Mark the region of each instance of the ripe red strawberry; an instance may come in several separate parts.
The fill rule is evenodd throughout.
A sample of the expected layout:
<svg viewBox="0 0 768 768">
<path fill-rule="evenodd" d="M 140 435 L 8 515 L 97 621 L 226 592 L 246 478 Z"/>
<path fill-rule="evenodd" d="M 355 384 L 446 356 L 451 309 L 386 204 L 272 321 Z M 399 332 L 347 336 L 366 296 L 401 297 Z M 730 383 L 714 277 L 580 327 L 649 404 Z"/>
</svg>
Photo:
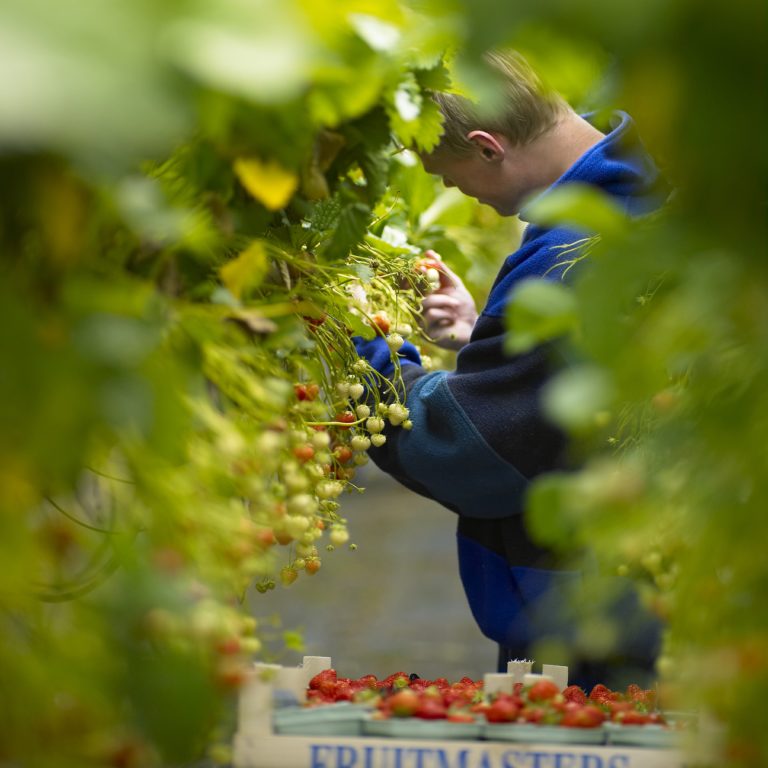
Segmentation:
<svg viewBox="0 0 768 768">
<path fill-rule="evenodd" d="M 336 459 L 339 463 L 343 464 L 347 462 L 352 458 L 353 454 L 352 450 L 348 446 L 344 445 L 340 445 L 335 448 L 333 452 Z"/>
<path fill-rule="evenodd" d="M 528 689 L 527 694 L 529 701 L 536 702 L 547 701 L 552 699 L 560 693 L 559 687 L 552 680 L 539 680 Z"/>
<path fill-rule="evenodd" d="M 587 701 L 587 696 L 585 691 L 580 687 L 576 685 L 571 685 L 564 689 L 562 693 L 566 701 L 571 702 L 575 702 L 579 704 L 585 704 Z"/>
<path fill-rule="evenodd" d="M 602 684 L 596 684 L 593 688 L 588 697 L 593 701 L 605 703 L 606 702 L 618 700 L 618 695 Z"/>
<path fill-rule="evenodd" d="M 306 462 L 310 460 L 314 457 L 315 453 L 313 446 L 308 443 L 304 443 L 293 447 L 293 455 L 302 462 Z"/>
<path fill-rule="evenodd" d="M 353 423 L 357 420 L 355 414 L 349 411 L 337 413 L 334 420 L 343 424 L 348 425 Z M 349 429 L 349 426 L 339 426 L 338 429 L 343 430 Z"/>
<path fill-rule="evenodd" d="M 610 713 L 611 719 L 616 719 L 619 714 L 634 710 L 634 705 L 632 702 L 622 701 L 605 701 L 601 702 L 597 702 Z"/>
<path fill-rule="evenodd" d="M 353 701 L 355 691 L 353 686 L 349 680 L 345 679 L 337 681 L 334 691 L 334 701 Z"/>
<path fill-rule="evenodd" d="M 534 723 L 541 723 L 547 715 L 547 710 L 541 706 L 537 706 L 525 705 L 520 711 L 520 716 L 525 722 Z"/>
<path fill-rule="evenodd" d="M 437 697 L 421 694 L 418 705 L 414 713 L 415 716 L 422 719 L 442 719 L 446 717 L 447 711 L 441 697 Z"/>
<path fill-rule="evenodd" d="M 629 710 L 616 712 L 611 719 L 623 725 L 642 725 L 650 723 L 650 719 L 649 714 L 632 709 Z"/>
<path fill-rule="evenodd" d="M 387 316 L 381 313 L 376 313 L 371 319 L 372 325 L 379 329 L 381 333 L 385 335 L 389 333 L 390 327 L 390 321 Z"/>
<path fill-rule="evenodd" d="M 393 716 L 398 717 L 409 717 L 414 715 L 419 707 L 420 703 L 420 697 L 418 693 L 408 688 L 403 688 L 386 699 L 386 706 Z"/>
<path fill-rule="evenodd" d="M 520 704 L 513 696 L 506 694 L 499 694 L 497 698 L 483 711 L 488 722 L 511 722 L 516 720 L 521 710 Z"/>
<path fill-rule="evenodd" d="M 333 695 L 337 681 L 337 674 L 336 670 L 331 668 L 320 672 L 309 681 L 309 689 L 316 690 L 328 695 Z"/>
<path fill-rule="evenodd" d="M 475 718 L 470 712 L 465 709 L 449 709 L 446 718 L 449 722 L 470 723 L 475 722 Z"/>
<path fill-rule="evenodd" d="M 361 687 L 361 688 L 366 689 L 364 688 L 376 689 L 378 680 L 375 675 L 371 674 L 361 676 L 357 681 Z"/>
<path fill-rule="evenodd" d="M 627 688 L 625 695 L 627 699 L 636 703 L 645 705 L 648 707 L 654 707 L 656 695 L 654 689 L 642 689 L 638 684 L 630 684 Z"/>
<path fill-rule="evenodd" d="M 582 705 L 571 701 L 567 706 L 560 724 L 568 727 L 591 728 L 600 726 L 605 719 L 605 714 L 599 707 L 591 704 Z"/>
</svg>

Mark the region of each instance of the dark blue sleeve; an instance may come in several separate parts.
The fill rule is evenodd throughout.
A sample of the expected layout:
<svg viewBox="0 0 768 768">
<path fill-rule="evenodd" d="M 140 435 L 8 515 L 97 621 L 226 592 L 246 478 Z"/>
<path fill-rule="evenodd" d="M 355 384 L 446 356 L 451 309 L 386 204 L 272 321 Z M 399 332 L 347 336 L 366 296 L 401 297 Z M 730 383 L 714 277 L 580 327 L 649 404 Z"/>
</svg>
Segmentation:
<svg viewBox="0 0 768 768">
<path fill-rule="evenodd" d="M 468 343 L 458 355 L 456 371 L 427 372 L 422 368 L 416 348 L 407 343 L 398 351 L 413 429 L 387 428 L 385 445 L 369 453 L 378 466 L 408 487 L 431 498 L 463 516 L 481 519 L 502 518 L 521 513 L 528 481 L 539 473 L 563 466 L 564 436 L 542 414 L 540 392 L 553 371 L 552 349 L 544 346 L 526 354 L 511 356 L 504 352 L 504 305 L 518 273 L 521 278 L 538 274 L 552 276 L 552 267 L 560 264 L 561 244 L 573 242 L 573 233 L 566 230 L 552 230 L 529 241 L 506 261 Z M 379 337 L 371 341 L 354 340 L 359 354 L 384 376 L 391 379 L 395 368 L 385 339 Z"/>
</svg>

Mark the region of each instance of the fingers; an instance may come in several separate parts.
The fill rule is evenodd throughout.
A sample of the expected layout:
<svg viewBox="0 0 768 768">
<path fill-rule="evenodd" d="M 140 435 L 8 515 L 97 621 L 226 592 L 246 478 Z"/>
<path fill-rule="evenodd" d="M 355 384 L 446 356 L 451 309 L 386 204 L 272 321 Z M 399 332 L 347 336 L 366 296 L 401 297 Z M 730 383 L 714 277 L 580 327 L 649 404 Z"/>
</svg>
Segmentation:
<svg viewBox="0 0 768 768">
<path fill-rule="evenodd" d="M 435 292 L 424 297 L 422 301 L 422 306 L 425 313 L 433 309 L 457 309 L 464 303 L 458 298 L 452 295 L 439 293 Z"/>
<path fill-rule="evenodd" d="M 423 314 L 424 324 L 427 330 L 446 326 L 455 322 L 456 321 L 455 314 L 449 311 L 434 309 Z"/>
</svg>

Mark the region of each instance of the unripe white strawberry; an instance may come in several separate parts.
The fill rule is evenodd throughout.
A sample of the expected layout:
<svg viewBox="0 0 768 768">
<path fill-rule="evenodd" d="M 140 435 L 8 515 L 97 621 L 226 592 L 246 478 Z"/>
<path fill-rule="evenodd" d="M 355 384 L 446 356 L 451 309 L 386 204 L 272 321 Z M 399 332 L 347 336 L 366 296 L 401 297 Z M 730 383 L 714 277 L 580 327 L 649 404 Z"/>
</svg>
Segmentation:
<svg viewBox="0 0 768 768">
<path fill-rule="evenodd" d="M 399 403 L 393 403 L 389 406 L 388 413 L 388 417 L 391 424 L 396 426 L 402 423 L 409 416 L 409 410 Z"/>
<path fill-rule="evenodd" d="M 402 428 L 406 430 L 411 430 L 413 427 L 413 423 L 410 419 L 406 419 L 402 424 Z"/>
<path fill-rule="evenodd" d="M 366 418 L 370 415 L 371 411 L 369 406 L 363 404 L 356 406 L 355 411 L 357 417 L 361 419 Z"/>
<path fill-rule="evenodd" d="M 300 542 L 295 545 L 296 554 L 302 557 L 310 557 L 314 548 L 313 543 L 307 544 Z"/>
<path fill-rule="evenodd" d="M 308 516 L 313 514 L 317 511 L 318 505 L 317 500 L 307 493 L 303 493 L 290 496 L 287 500 L 286 508 L 290 515 L 304 515 Z"/>
<path fill-rule="evenodd" d="M 343 381 L 336 384 L 336 390 L 338 394 L 342 397 L 349 397 L 349 383 Z"/>
<path fill-rule="evenodd" d="M 289 439 L 292 444 L 300 444 L 306 442 L 308 436 L 304 430 L 295 429 L 290 431 L 289 435 Z"/>
<path fill-rule="evenodd" d="M 349 534 L 345 527 L 335 525 L 331 527 L 329 535 L 330 542 L 334 545 L 338 546 L 346 543 L 349 539 Z"/>
<path fill-rule="evenodd" d="M 394 352 L 398 350 L 402 347 L 404 343 L 404 339 L 400 334 L 396 333 L 391 333 L 386 338 L 386 342 L 390 350 Z"/>
<path fill-rule="evenodd" d="M 360 358 L 352 365 L 352 369 L 355 373 L 362 374 L 366 373 L 370 370 L 370 366 L 366 359 Z"/>
<path fill-rule="evenodd" d="M 367 451 L 371 444 L 371 440 L 367 437 L 362 435 L 355 435 L 350 441 L 350 446 L 353 451 Z"/>
<path fill-rule="evenodd" d="M 343 484 L 338 481 L 332 480 L 327 480 L 319 483 L 318 484 L 315 490 L 318 497 L 322 499 L 333 499 L 339 496 L 343 490 Z"/>
<path fill-rule="evenodd" d="M 409 336 L 413 333 L 413 329 L 411 325 L 406 323 L 396 326 L 396 333 L 400 335 L 405 338 Z"/>
<path fill-rule="evenodd" d="M 298 538 L 308 529 L 310 524 L 308 518 L 302 515 L 292 515 L 288 514 L 284 520 L 285 531 L 294 538 Z"/>
<path fill-rule="evenodd" d="M 329 434 L 325 431 L 312 431 L 315 433 L 311 436 L 310 440 L 313 446 L 319 449 L 326 448 L 330 445 L 331 439 Z"/>
<path fill-rule="evenodd" d="M 332 459 L 331 453 L 326 450 L 322 451 L 318 451 L 315 456 L 317 461 L 321 466 L 330 463 Z"/>
<path fill-rule="evenodd" d="M 383 419 L 378 417 L 372 417 L 367 419 L 365 425 L 367 430 L 372 433 L 378 433 L 382 432 L 385 426 L 385 423 Z"/>
<path fill-rule="evenodd" d="M 438 270 L 434 268 L 430 267 L 425 271 L 425 276 L 433 290 L 439 289 L 440 285 L 440 274 Z"/>
<path fill-rule="evenodd" d="M 376 447 L 381 447 L 386 441 L 386 436 L 382 434 L 373 434 L 371 437 L 371 443 Z"/>
<path fill-rule="evenodd" d="M 260 453 L 267 455 L 274 455 L 283 447 L 284 439 L 284 435 L 280 433 L 269 430 L 259 436 L 257 442 L 257 447 Z"/>
<path fill-rule="evenodd" d="M 353 463 L 358 466 L 363 466 L 369 462 L 369 458 L 367 453 L 355 453 L 353 457 Z"/>
<path fill-rule="evenodd" d="M 284 475 L 284 483 L 287 490 L 293 494 L 300 493 L 309 489 L 310 482 L 309 478 L 304 474 L 297 472 L 289 472 Z"/>
<path fill-rule="evenodd" d="M 356 400 L 360 399 L 363 395 L 365 391 L 364 387 L 361 383 L 357 382 L 350 385 L 349 388 L 349 396 L 352 400 Z"/>
<path fill-rule="evenodd" d="M 303 466 L 306 472 L 312 479 L 318 480 L 324 477 L 325 472 L 324 471 L 323 466 L 315 461 L 308 462 Z M 317 453 L 315 457 L 317 459 Z"/>
<path fill-rule="evenodd" d="M 306 546 L 312 546 L 315 539 L 314 532 L 316 529 L 311 526 L 300 536 L 297 543 Z"/>
<path fill-rule="evenodd" d="M 389 406 L 383 402 L 379 402 L 376 406 L 376 412 L 383 416 L 387 414 Z"/>
</svg>

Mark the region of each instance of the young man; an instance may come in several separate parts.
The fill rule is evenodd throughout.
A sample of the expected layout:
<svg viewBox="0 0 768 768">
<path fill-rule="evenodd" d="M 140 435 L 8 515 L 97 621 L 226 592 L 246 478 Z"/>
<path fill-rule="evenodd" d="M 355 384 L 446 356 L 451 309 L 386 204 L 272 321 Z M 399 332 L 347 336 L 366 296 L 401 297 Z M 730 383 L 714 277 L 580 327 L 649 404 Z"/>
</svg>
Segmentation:
<svg viewBox="0 0 768 768">
<path fill-rule="evenodd" d="M 483 633 L 500 645 L 499 668 L 504 670 L 508 659 L 529 657 L 538 640 L 555 640 L 569 645 L 576 627 L 568 615 L 568 589 L 579 575 L 555 570 L 548 554 L 530 540 L 522 520 L 527 484 L 541 473 L 568 467 L 566 437 L 542 413 L 539 393 L 554 371 L 551 346 L 545 345 L 525 354 L 510 357 L 503 350 L 505 308 L 512 288 L 519 280 L 533 275 L 562 280 L 561 248 L 584 236 L 562 226 L 548 229 L 529 223 L 519 248 L 504 261 L 483 310 L 477 315 L 472 298 L 457 276 L 446 269 L 449 283 L 423 300 L 425 330 L 443 346 L 460 349 L 455 372 L 425 372 L 414 345 L 407 344 L 399 351 L 413 430 L 391 430 L 384 446 L 370 452 L 376 464 L 412 490 L 436 500 L 459 515 L 457 533 L 460 575 L 473 614 Z M 506 216 L 519 214 L 525 220 L 525 201 L 563 184 L 575 182 L 595 185 L 618 201 L 632 216 L 646 214 L 661 205 L 666 194 L 657 169 L 640 144 L 630 117 L 616 112 L 604 128 L 576 114 L 559 96 L 547 92 L 525 62 L 516 53 L 495 53 L 487 56 L 487 64 L 505 85 L 504 109 L 489 115 L 464 98 L 445 94 L 434 95 L 445 117 L 444 134 L 438 149 L 422 158 L 425 169 Z M 589 668 L 587 664 L 572 668 L 572 681 L 588 687 L 595 682 L 622 682 L 610 673 L 616 668 L 651 671 L 657 649 L 658 627 L 626 604 L 622 620 L 626 630 L 609 664 Z M 384 339 L 356 340 L 358 352 L 387 377 L 394 369 Z"/>
</svg>

